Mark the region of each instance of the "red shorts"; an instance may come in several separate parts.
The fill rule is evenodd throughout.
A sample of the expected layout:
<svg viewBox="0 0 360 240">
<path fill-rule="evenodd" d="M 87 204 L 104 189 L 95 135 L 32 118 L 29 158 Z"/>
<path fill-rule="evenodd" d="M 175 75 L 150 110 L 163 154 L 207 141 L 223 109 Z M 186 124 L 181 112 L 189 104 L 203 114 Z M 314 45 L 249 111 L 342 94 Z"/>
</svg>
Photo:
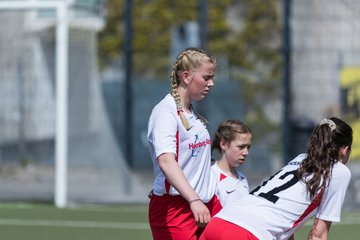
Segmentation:
<svg viewBox="0 0 360 240">
<path fill-rule="evenodd" d="M 252 240 L 259 240 L 252 233 L 245 229 L 237 225 L 230 222 L 224 220 L 220 218 L 215 217 L 211 219 L 211 220 L 201 235 L 199 240 L 227 240 L 231 239 Z"/>
<path fill-rule="evenodd" d="M 167 195 L 160 196 L 152 195 L 149 204 L 149 221 L 153 237 L 154 240 L 193 240 L 197 239 L 205 228 L 199 228 L 196 223 L 188 202 L 183 197 Z M 215 215 L 222 207 L 218 199 L 215 195 L 209 202 L 204 204 L 209 208 L 211 216 Z"/>
</svg>

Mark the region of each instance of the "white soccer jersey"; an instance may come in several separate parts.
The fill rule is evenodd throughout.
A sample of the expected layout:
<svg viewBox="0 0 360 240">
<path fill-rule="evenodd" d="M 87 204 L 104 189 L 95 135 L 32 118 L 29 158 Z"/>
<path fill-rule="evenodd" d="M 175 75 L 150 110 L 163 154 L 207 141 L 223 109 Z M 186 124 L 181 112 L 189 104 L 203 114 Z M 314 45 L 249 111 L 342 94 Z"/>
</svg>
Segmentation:
<svg viewBox="0 0 360 240">
<path fill-rule="evenodd" d="M 333 167 L 331 176 L 328 187 L 324 191 L 320 191 L 312 202 L 306 192 L 305 184 L 297 179 L 295 172 L 298 168 L 300 164 L 307 155 L 302 154 L 290 162 L 278 172 L 260 186 L 255 189 L 248 195 L 238 199 L 232 199 L 216 216 L 243 227 L 248 230 L 261 240 L 280 240 L 287 239 L 302 226 L 308 220 L 313 216 L 323 220 L 334 222 L 340 221 L 341 210 L 346 192 L 351 176 L 349 169 L 341 162 L 337 162 Z"/>
<path fill-rule="evenodd" d="M 238 178 L 236 179 L 231 176 L 230 176 L 219 168 L 217 162 L 215 162 L 212 166 L 212 173 L 213 173 L 217 183 L 216 191 L 215 193 L 223 206 L 224 206 L 227 200 L 232 198 L 235 197 L 240 197 L 249 193 L 249 187 L 248 182 L 244 174 L 242 173 L 237 169 L 236 170 Z"/>
<path fill-rule="evenodd" d="M 153 163 L 155 178 L 153 185 L 153 194 L 160 196 L 165 194 L 176 195 L 180 195 L 174 187 L 170 186 L 160 168 L 157 161 L 157 157 L 164 153 L 175 153 L 177 161 L 190 184 L 198 194 L 203 202 L 208 202 L 214 196 L 216 184 L 215 180 L 211 175 L 211 141 L 209 133 L 205 124 L 193 114 L 184 113 L 192 128 L 188 131 L 184 127 L 177 112 L 175 100 L 169 93 L 165 98 L 154 107 L 148 122 L 148 132 L 147 137 L 149 144 L 149 150 Z"/>
</svg>

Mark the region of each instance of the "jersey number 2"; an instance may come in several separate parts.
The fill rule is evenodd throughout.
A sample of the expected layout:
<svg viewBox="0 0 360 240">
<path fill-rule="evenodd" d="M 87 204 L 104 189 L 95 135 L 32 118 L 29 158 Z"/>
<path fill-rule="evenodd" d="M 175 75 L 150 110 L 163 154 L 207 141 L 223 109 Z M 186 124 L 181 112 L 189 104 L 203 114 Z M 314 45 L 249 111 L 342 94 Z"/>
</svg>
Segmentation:
<svg viewBox="0 0 360 240">
<path fill-rule="evenodd" d="M 299 180 L 297 176 L 296 175 L 296 170 L 292 171 L 291 171 L 283 173 L 283 171 L 278 171 L 275 175 L 271 176 L 268 180 L 263 182 L 263 184 L 259 186 L 250 192 L 250 194 L 256 195 L 264 198 L 274 203 L 280 198 L 274 194 L 276 194 L 292 186 L 298 182 Z M 261 187 L 265 186 L 268 182 L 274 178 L 284 180 L 288 175 L 292 175 L 292 178 L 288 181 L 279 186 L 274 188 L 271 190 L 267 192 L 260 192 Z"/>
</svg>

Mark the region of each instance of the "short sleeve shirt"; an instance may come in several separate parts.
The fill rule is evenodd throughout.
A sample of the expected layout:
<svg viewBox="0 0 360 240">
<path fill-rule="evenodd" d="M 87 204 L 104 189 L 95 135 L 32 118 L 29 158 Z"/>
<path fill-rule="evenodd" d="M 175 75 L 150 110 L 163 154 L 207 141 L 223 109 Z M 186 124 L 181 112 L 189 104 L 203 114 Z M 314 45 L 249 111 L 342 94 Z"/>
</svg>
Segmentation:
<svg viewBox="0 0 360 240">
<path fill-rule="evenodd" d="M 232 198 L 235 197 L 241 197 L 248 194 L 249 192 L 249 187 L 247 179 L 243 173 L 241 173 L 239 169 L 236 169 L 237 177 L 237 179 L 233 178 L 235 177 L 230 176 L 219 168 L 217 162 L 215 162 L 212 166 L 212 173 L 213 173 L 217 183 L 216 192 L 216 194 L 220 201 L 223 207 L 225 205 L 227 200 Z"/>
<path fill-rule="evenodd" d="M 179 195 L 178 191 L 173 187 L 169 185 L 157 162 L 157 158 L 162 154 L 167 153 L 171 153 L 175 154 L 178 163 L 190 184 L 198 194 L 202 201 L 207 202 L 214 196 L 216 184 L 215 180 L 211 175 L 211 141 L 209 133 L 205 124 L 193 113 L 191 114 L 184 112 L 185 116 L 192 127 L 190 130 L 186 130 L 181 121 L 177 111 L 174 98 L 169 94 L 153 108 L 148 123 L 148 129 L 147 138 L 149 145 L 149 150 L 153 163 L 155 178 L 153 185 L 153 193 L 160 196 L 166 194 L 175 195 Z"/>
<path fill-rule="evenodd" d="M 278 172 L 260 186 L 251 191 L 249 195 L 243 197 L 238 199 L 232 199 L 232 202 L 226 205 L 216 216 L 243 227 L 251 232 L 259 239 L 274 240 L 280 240 L 287 239 L 302 226 L 313 216 L 323 220 L 335 222 L 340 221 L 341 210 L 351 175 L 350 171 L 345 165 L 340 162 L 334 164 L 328 187 L 324 190 L 320 190 L 315 198 L 311 200 L 307 193 L 305 184 L 297 179 L 295 172 L 306 157 L 306 154 L 301 154 L 289 163 Z"/>
</svg>

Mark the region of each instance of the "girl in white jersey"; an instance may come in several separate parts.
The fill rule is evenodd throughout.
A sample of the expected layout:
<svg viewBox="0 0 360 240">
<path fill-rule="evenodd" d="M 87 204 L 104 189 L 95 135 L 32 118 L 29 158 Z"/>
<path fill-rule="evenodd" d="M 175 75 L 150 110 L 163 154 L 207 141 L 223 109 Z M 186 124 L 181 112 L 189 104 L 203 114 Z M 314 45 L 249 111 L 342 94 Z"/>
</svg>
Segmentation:
<svg viewBox="0 0 360 240">
<path fill-rule="evenodd" d="M 226 201 L 234 197 L 240 197 L 249 193 L 249 187 L 247 179 L 244 174 L 238 169 L 245 161 L 250 151 L 252 134 L 250 129 L 242 122 L 236 119 L 229 119 L 221 123 L 218 127 L 214 135 L 212 143 L 212 151 L 217 150 L 221 153 L 220 158 L 212 166 L 212 171 L 217 182 L 216 194 L 220 200 L 223 207 Z"/>
<path fill-rule="evenodd" d="M 341 210 L 345 195 L 351 176 L 349 169 L 345 165 L 349 158 L 353 136 L 353 132 L 350 126 L 340 119 L 334 118 L 324 119 L 314 130 L 309 140 L 306 154 L 301 154 L 291 161 L 261 185 L 250 192 L 250 194 L 241 198 L 234 199 L 226 204 L 222 210 L 212 219 L 201 236 L 201 240 L 220 240 L 230 239 L 253 240 L 276 240 L 295 239 L 293 234 L 307 222 L 311 217 L 315 216 L 314 222 L 307 239 L 327 239 L 331 223 L 340 221 Z"/>
<path fill-rule="evenodd" d="M 204 99 L 214 85 L 214 78 L 216 63 L 215 58 L 201 49 L 193 48 L 187 48 L 178 55 L 171 74 L 171 92 L 154 107 L 148 122 L 148 132 L 147 137 L 149 144 L 149 150 L 153 163 L 155 178 L 149 205 L 149 221 L 153 238 L 159 240 L 176 239 L 181 240 L 198 239 L 205 224 L 209 222 L 211 217 L 221 209 L 221 205 L 215 194 L 216 181 L 211 174 L 211 140 L 205 121 L 196 114 L 192 107 L 192 101 Z"/>
</svg>

